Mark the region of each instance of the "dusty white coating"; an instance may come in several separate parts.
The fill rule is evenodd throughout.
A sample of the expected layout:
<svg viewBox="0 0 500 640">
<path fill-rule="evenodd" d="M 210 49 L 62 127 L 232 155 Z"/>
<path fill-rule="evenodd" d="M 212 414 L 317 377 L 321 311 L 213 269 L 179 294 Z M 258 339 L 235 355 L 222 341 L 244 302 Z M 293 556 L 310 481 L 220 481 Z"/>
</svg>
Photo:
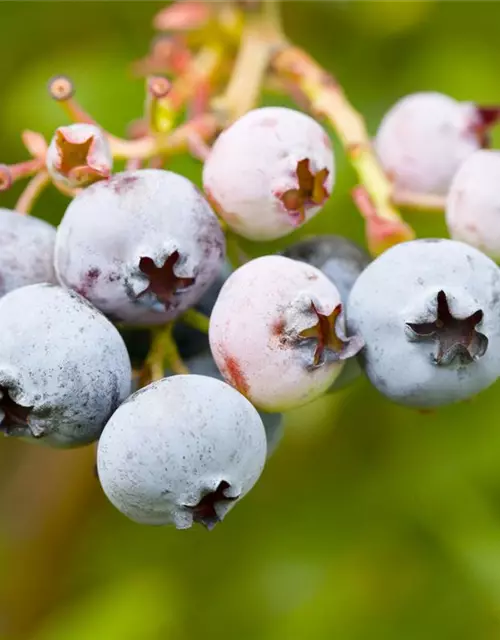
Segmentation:
<svg viewBox="0 0 500 640">
<path fill-rule="evenodd" d="M 500 261 L 500 151 L 479 150 L 467 158 L 456 174 L 447 197 L 446 220 L 449 232 L 453 239 L 465 242 L 481 250 L 496 261 Z"/>
<path fill-rule="evenodd" d="M 473 247 L 447 239 L 419 240 L 400 244 L 388 250 L 369 265 L 358 278 L 352 290 L 347 307 L 348 330 L 360 333 L 365 342 L 362 357 L 365 370 L 370 380 L 380 392 L 399 403 L 422 407 L 429 407 L 446 404 L 470 397 L 492 384 L 500 374 L 500 271 L 493 261 Z M 436 301 L 439 290 L 445 291 L 452 316 L 464 318 L 481 309 L 485 316 L 475 329 L 487 337 L 488 345 L 485 355 L 468 364 L 455 363 L 446 366 L 434 364 L 433 359 L 436 352 L 436 343 L 432 340 L 414 340 L 406 327 L 406 323 L 434 322 L 436 318 Z"/>
<path fill-rule="evenodd" d="M 11 400 L 24 407 L 33 407 L 28 418 L 28 428 L 9 429 L 9 425 L 2 424 L 5 414 L 0 403 L 0 426 L 15 435 L 40 438 L 40 443 L 63 447 L 71 447 L 85 444 L 97 439 L 104 425 L 118 405 L 129 395 L 131 382 L 131 365 L 124 342 L 115 327 L 99 312 L 78 294 L 55 285 L 37 284 L 17 289 L 0 299 L 0 390 L 7 390 Z"/>
<path fill-rule="evenodd" d="M 415 192 L 445 195 L 448 191 L 452 178 L 463 161 L 472 153 L 481 147 L 480 139 L 475 128 L 478 120 L 476 105 L 468 102 L 459 102 L 448 96 L 435 92 L 421 92 L 408 95 L 397 102 L 385 115 L 378 130 L 375 140 L 375 149 L 384 169 L 398 188 Z"/>
<path fill-rule="evenodd" d="M 330 171 L 324 184 L 330 196 L 334 183 L 334 156 L 329 138 L 325 130 L 313 119 L 304 113 L 281 107 L 264 107 L 249 112 L 238 120 L 218 137 L 204 166 L 203 177 L 204 190 L 228 225 L 242 236 L 255 240 L 272 240 L 287 235 L 296 229 L 298 224 L 284 207 L 279 195 L 298 187 L 296 171 L 298 162 L 309 158 L 311 172 L 315 174 L 324 168 Z M 306 222 L 320 210 L 322 205 L 306 206 Z"/>
<path fill-rule="evenodd" d="M 105 493 L 114 506 L 134 521 L 154 525 L 174 524 L 178 529 L 190 528 L 193 523 L 193 509 L 207 493 L 214 492 L 223 481 L 229 485 L 223 495 L 237 500 L 217 500 L 214 505 L 217 520 L 222 520 L 226 514 L 255 484 L 263 469 L 266 456 L 266 439 L 262 422 L 256 409 L 240 394 L 226 383 L 209 377 L 197 375 L 179 375 L 163 379 L 146 387 L 132 395 L 115 413 L 107 424 L 99 441 L 97 460 L 99 478 Z M 209 519 L 204 523 L 210 528 L 215 522 Z"/>
<path fill-rule="evenodd" d="M 286 257 L 305 262 L 319 269 L 334 283 L 338 290 L 343 304 L 346 304 L 349 294 L 357 278 L 364 268 L 370 263 L 371 259 L 367 252 L 356 243 L 342 236 L 334 235 L 322 235 L 303 239 L 289 246 L 283 253 Z M 356 358 L 349 358 L 345 363 L 340 375 L 336 378 L 330 389 L 333 392 L 344 388 L 356 380 L 361 374 L 361 370 Z"/>
<path fill-rule="evenodd" d="M 283 411 L 309 402 L 326 391 L 341 371 L 344 363 L 332 353 L 325 353 L 325 362 L 316 367 L 312 366 L 317 339 L 301 339 L 300 333 L 318 324 L 318 318 L 311 306 L 312 302 L 321 314 L 330 315 L 341 302 L 338 290 L 318 269 L 307 264 L 279 256 L 265 256 L 251 261 L 235 271 L 224 284 L 211 316 L 209 337 L 212 354 L 225 379 L 245 394 L 255 406 L 266 411 Z M 336 324 L 344 325 L 340 317 Z"/>
<path fill-rule="evenodd" d="M 105 313 L 115 319 L 130 323 L 161 324 L 173 319 L 186 309 L 196 303 L 217 276 L 224 260 L 225 240 L 217 218 L 200 192 L 189 180 L 172 172 L 151 169 L 115 174 L 110 180 L 98 182 L 81 192 L 69 205 L 57 233 L 55 253 L 56 274 L 62 283 L 79 292 Z M 154 261 L 156 267 L 160 268 L 175 251 L 180 256 L 174 267 L 174 274 L 180 278 L 195 278 L 195 283 L 175 293 L 166 307 L 152 292 L 142 295 L 149 285 L 149 278 L 139 268 L 141 258 L 147 257 Z"/>
<path fill-rule="evenodd" d="M 267 458 L 272 455 L 281 441 L 284 434 L 284 420 L 281 413 L 269 413 L 258 410 L 259 414 L 262 420 L 266 435 L 267 445 Z M 210 352 L 208 351 L 189 358 L 186 362 L 190 373 L 212 377 L 220 380 L 224 379 L 215 362 Z M 351 362 L 356 360 L 352 358 L 346 362 L 340 377 Z"/>
<path fill-rule="evenodd" d="M 26 285 L 44 282 L 57 282 L 53 266 L 53 257 L 56 229 L 45 221 L 4 208 L 0 208 L 0 297 L 15 289 Z"/>
<path fill-rule="evenodd" d="M 102 130 L 95 125 L 84 123 L 77 123 L 59 127 L 52 138 L 46 153 L 46 167 L 53 180 L 58 182 L 70 188 L 77 188 L 90 184 L 96 180 L 110 175 L 113 167 L 113 159 L 109 143 Z M 85 162 L 76 166 L 87 169 L 87 171 L 80 172 L 73 172 L 64 168 L 74 166 L 74 160 L 70 156 L 75 148 L 68 147 L 69 152 L 62 149 L 58 141 L 61 136 L 71 145 L 82 145 L 92 139 Z"/>
</svg>

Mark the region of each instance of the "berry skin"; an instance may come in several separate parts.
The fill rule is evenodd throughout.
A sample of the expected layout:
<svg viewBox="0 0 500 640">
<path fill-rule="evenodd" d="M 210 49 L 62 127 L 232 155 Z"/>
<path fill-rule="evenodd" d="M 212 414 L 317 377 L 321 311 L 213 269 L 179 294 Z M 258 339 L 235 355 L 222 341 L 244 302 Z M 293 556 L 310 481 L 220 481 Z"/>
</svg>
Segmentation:
<svg viewBox="0 0 500 640">
<path fill-rule="evenodd" d="M 496 261 L 500 261 L 500 195 L 498 187 L 500 174 L 500 151 L 480 150 L 468 157 L 461 166 L 454 178 L 447 198 L 446 215 L 446 220 L 449 232 L 453 239 L 465 242 L 484 252 Z"/>
<path fill-rule="evenodd" d="M 131 387 L 131 365 L 123 340 L 113 325 L 83 298 L 74 292 L 49 284 L 36 284 L 14 290 L 0 300 L 0 429 L 7 434 L 32 439 L 57 447 L 73 447 L 86 444 L 97 439 L 110 416 L 122 401 L 129 395 Z"/>
<path fill-rule="evenodd" d="M 447 239 L 429 239 L 402 243 L 391 248 L 370 264 L 359 277 L 354 286 L 347 305 L 347 329 L 360 333 L 366 345 L 361 355 L 366 373 L 376 388 L 393 401 L 416 407 L 431 407 L 447 404 L 471 397 L 492 384 L 500 374 L 500 270 L 488 257 L 472 247 Z"/>
<path fill-rule="evenodd" d="M 485 130 L 490 124 L 489 111 L 481 109 L 471 102 L 459 102 L 448 96 L 434 92 L 421 92 L 406 96 L 397 102 L 385 115 L 378 130 L 375 141 L 376 152 L 385 171 L 398 189 L 421 193 L 446 195 L 453 177 L 462 162 L 472 153 L 482 147 L 485 141 Z"/>
<path fill-rule="evenodd" d="M 319 269 L 337 287 L 343 304 L 346 305 L 351 290 L 358 276 L 371 261 L 369 254 L 354 242 L 341 236 L 333 235 L 326 235 L 302 240 L 290 246 L 283 252 L 284 256 L 307 263 Z M 337 391 L 349 385 L 362 374 L 359 364 L 355 358 L 348 358 L 341 372 L 332 385 L 330 391 Z"/>
<path fill-rule="evenodd" d="M 256 410 L 240 393 L 221 381 L 198 375 L 177 375 L 155 382 L 135 393 L 116 411 L 107 424 L 99 441 L 97 459 L 98 473 L 104 492 L 116 508 L 135 522 L 154 525 L 174 524 L 177 529 L 190 528 L 195 521 L 211 530 L 226 514 L 255 484 L 263 469 L 266 456 L 266 440 L 262 423 Z"/>
<path fill-rule="evenodd" d="M 267 456 L 268 458 L 274 453 L 284 434 L 284 421 L 281 413 L 269 413 L 262 411 L 258 411 L 265 429 L 267 444 Z M 193 374 L 208 376 L 223 381 L 223 377 L 218 368 L 210 352 L 196 354 L 185 362 L 189 370 Z"/>
<path fill-rule="evenodd" d="M 78 123 L 59 127 L 52 138 L 46 154 L 46 166 L 53 180 L 69 188 L 75 188 L 84 187 L 110 176 L 113 165 L 113 160 L 109 144 L 102 130 L 94 124 Z"/>
<path fill-rule="evenodd" d="M 257 408 L 271 412 L 281 412 L 307 403 L 326 391 L 341 371 L 345 360 L 358 352 L 361 346 L 359 338 L 345 338 L 341 300 L 337 289 L 320 271 L 309 265 L 281 256 L 265 256 L 251 261 L 234 272 L 224 285 L 212 312 L 209 335 L 211 351 L 218 367 L 226 380 L 247 397 Z"/>
<path fill-rule="evenodd" d="M 15 289 L 26 285 L 44 282 L 52 283 L 56 281 L 53 265 L 53 257 L 56 229 L 51 225 L 42 220 L 0 207 L 0 297 Z"/>
<path fill-rule="evenodd" d="M 186 178 L 171 172 L 153 169 L 117 173 L 109 180 L 96 183 L 79 193 L 69 205 L 57 233 L 55 253 L 56 272 L 61 283 L 77 291 L 114 320 L 132 324 L 160 324 L 170 321 L 197 302 L 216 277 L 224 260 L 225 240 L 217 218 L 197 188 Z"/>
<path fill-rule="evenodd" d="M 203 179 L 205 193 L 219 214 L 236 233 L 253 240 L 270 240 L 286 236 L 315 215 L 330 196 L 334 182 L 334 156 L 328 135 L 316 121 L 303 113 L 282 107 L 266 107 L 250 111 L 222 133 L 215 143 L 204 166 Z"/>
</svg>

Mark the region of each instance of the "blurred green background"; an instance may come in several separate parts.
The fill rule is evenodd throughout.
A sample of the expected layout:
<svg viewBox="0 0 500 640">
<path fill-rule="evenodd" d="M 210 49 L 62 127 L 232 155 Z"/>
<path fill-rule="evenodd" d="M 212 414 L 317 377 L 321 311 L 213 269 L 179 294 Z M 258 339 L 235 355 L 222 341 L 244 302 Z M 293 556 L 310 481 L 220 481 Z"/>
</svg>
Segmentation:
<svg viewBox="0 0 500 640">
<path fill-rule="evenodd" d="M 421 640 L 491 640 L 500 638 L 500 388 L 498 384 L 473 401 L 428 414 L 393 406 L 362 381 L 352 387 L 288 415 L 286 437 L 254 490 L 213 532 L 142 527 L 126 520 L 106 502 L 93 472 L 94 450 L 55 452 L 9 440 L 0 442 L 0 638 L 54 640 L 258 639 Z M 500 103 L 500 2 L 315 2 L 283 2 L 286 32 L 337 76 L 355 106 L 365 115 L 372 134 L 385 110 L 403 94 L 420 90 L 439 90 L 460 99 L 489 103 Z M 46 80 L 61 72 L 74 78 L 79 99 L 104 126 L 121 135 L 143 107 L 143 82 L 131 76 L 129 63 L 145 54 L 152 36 L 151 19 L 163 2 L 2 2 L 0 8 L 0 161 L 8 163 L 26 158 L 18 133 L 26 127 L 50 136 L 55 127 L 66 122 L 59 108 L 46 96 Z M 304 232 L 340 232 L 362 242 L 363 226 L 348 197 L 355 178 L 336 144 L 338 172 L 333 200 Z M 50 189 L 34 212 L 56 223 L 62 215 L 67 199 Z M 444 235 L 442 215 L 407 213 L 420 235 Z M 197 182 L 201 168 L 191 160 L 177 162 Z M 19 185 L 0 197 L 0 206 L 12 206 L 19 191 Z M 254 253 L 275 250 L 294 238 L 267 246 L 246 246 Z"/>
</svg>

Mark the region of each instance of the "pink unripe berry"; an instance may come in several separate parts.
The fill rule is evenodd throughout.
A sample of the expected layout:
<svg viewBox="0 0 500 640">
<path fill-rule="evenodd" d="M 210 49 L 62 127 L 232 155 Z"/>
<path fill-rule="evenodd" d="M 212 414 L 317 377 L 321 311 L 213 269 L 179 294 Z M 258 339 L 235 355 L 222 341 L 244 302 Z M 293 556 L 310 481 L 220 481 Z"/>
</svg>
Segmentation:
<svg viewBox="0 0 500 640">
<path fill-rule="evenodd" d="M 211 316 L 209 336 L 212 354 L 223 376 L 257 407 L 266 411 L 282 411 L 305 404 L 325 392 L 340 373 L 345 359 L 356 354 L 362 346 L 358 338 L 345 338 L 340 294 L 334 284 L 316 268 L 304 263 L 280 256 L 265 256 L 249 262 L 234 272 L 224 284 Z"/>
<path fill-rule="evenodd" d="M 450 235 L 453 239 L 465 242 L 479 249 L 497 261 L 500 260 L 500 151 L 480 150 L 473 154 L 462 164 L 451 185 L 447 200 L 446 213 L 446 221 Z"/>
<path fill-rule="evenodd" d="M 435 92 L 421 92 L 406 96 L 397 102 L 385 115 L 378 130 L 375 141 L 376 152 L 385 171 L 398 189 L 421 193 L 445 195 L 448 191 L 452 178 L 461 164 L 469 155 L 483 146 L 487 129 L 498 116 L 494 114 L 494 110 L 483 110 L 471 102 L 459 102 L 448 96 Z"/>
<path fill-rule="evenodd" d="M 47 150 L 46 161 L 47 168 L 53 180 L 60 183 L 69 188 L 77 188 L 86 186 L 92 183 L 110 176 L 113 164 L 113 160 L 108 141 L 100 128 L 92 124 L 79 123 L 60 127 L 56 131 Z"/>
<path fill-rule="evenodd" d="M 250 111 L 222 133 L 215 143 L 205 163 L 203 175 L 204 189 L 216 210 L 232 229 L 240 235 L 253 240 L 270 240 L 285 236 L 314 216 L 321 208 L 330 195 L 334 184 L 334 157 L 330 140 L 325 130 L 314 120 L 304 113 L 281 107 L 266 107 Z"/>
</svg>

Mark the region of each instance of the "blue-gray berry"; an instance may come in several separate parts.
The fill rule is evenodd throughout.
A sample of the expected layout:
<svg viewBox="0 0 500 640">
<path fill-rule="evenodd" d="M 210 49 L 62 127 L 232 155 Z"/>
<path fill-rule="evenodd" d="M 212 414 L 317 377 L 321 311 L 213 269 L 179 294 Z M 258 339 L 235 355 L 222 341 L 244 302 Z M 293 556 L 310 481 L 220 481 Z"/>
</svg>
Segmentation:
<svg viewBox="0 0 500 640">
<path fill-rule="evenodd" d="M 97 462 L 99 478 L 105 493 L 115 507 L 135 522 L 154 525 L 174 524 L 177 529 L 190 528 L 195 521 L 210 529 L 223 519 L 228 511 L 254 486 L 263 469 L 266 456 L 266 439 L 262 422 L 256 409 L 237 391 L 225 383 L 210 377 L 195 375 L 176 375 L 153 383 L 133 394 L 115 413 L 107 424 L 99 441 Z"/>
<path fill-rule="evenodd" d="M 264 426 L 266 434 L 267 446 L 267 457 L 269 458 L 276 450 L 284 434 L 284 421 L 283 414 L 279 413 L 269 413 L 259 410 L 258 411 Z M 217 367 L 213 358 L 209 350 L 203 353 L 199 353 L 185 361 L 190 373 L 212 377 L 221 380 L 225 380 Z"/>
<path fill-rule="evenodd" d="M 124 342 L 115 327 L 83 298 L 74 292 L 49 284 L 37 284 L 17 289 L 0 299 L 0 429 L 7 434 L 36 439 L 45 444 L 61 447 L 72 447 L 86 444 L 97 439 L 108 419 L 122 401 L 129 395 L 131 386 L 131 365 Z"/>
<path fill-rule="evenodd" d="M 51 283 L 56 281 L 53 265 L 53 256 L 56 231 L 53 226 L 42 220 L 0 207 L 0 297 L 17 288 L 36 283 L 47 282 Z"/>
<path fill-rule="evenodd" d="M 479 251 L 463 243 L 445 239 L 427 239 L 403 243 L 392 247 L 369 265 L 355 283 L 348 302 L 347 319 L 349 330 L 360 333 L 366 344 L 361 354 L 366 372 L 371 381 L 382 393 L 396 402 L 419 407 L 431 407 L 450 403 L 473 396 L 493 383 L 500 374 L 500 271 L 495 263 Z"/>
</svg>

